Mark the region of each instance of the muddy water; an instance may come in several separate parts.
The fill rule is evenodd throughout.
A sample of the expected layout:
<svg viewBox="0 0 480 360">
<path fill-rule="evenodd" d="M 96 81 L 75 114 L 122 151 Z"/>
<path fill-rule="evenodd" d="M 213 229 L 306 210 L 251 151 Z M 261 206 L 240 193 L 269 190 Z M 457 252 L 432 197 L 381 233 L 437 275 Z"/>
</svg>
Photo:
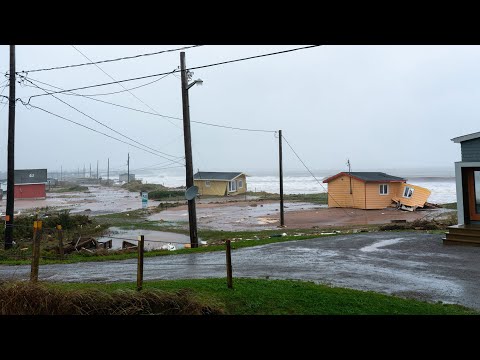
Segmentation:
<svg viewBox="0 0 480 360">
<path fill-rule="evenodd" d="M 15 211 L 21 213 L 28 209 L 51 207 L 58 209 L 70 209 L 72 213 L 84 213 L 90 215 L 96 215 L 122 212 L 142 208 L 141 199 L 139 193 L 131 192 L 116 186 L 110 187 L 103 187 L 96 185 L 88 185 L 89 193 L 81 192 L 59 193 L 47 193 L 47 198 L 43 200 L 15 200 Z M 0 202 L 0 211 L 4 214 L 6 205 L 5 199 Z M 158 201 L 148 200 L 148 206 L 158 206 Z"/>
<path fill-rule="evenodd" d="M 137 244 L 138 235 L 144 235 L 145 245 L 145 250 L 147 251 L 161 248 L 164 245 L 171 243 L 178 249 L 184 248 L 184 243 L 190 243 L 190 239 L 188 236 L 181 234 L 167 232 L 146 230 L 126 230 L 115 227 L 111 227 L 106 235 L 96 239 L 99 241 L 104 242 L 112 239 L 112 249 L 121 249 L 123 241 L 127 241 L 134 244 Z"/>
<path fill-rule="evenodd" d="M 205 228 L 217 230 L 237 231 L 244 230 L 264 230 L 277 229 L 279 213 L 279 205 L 277 201 L 274 203 L 265 203 L 261 204 L 255 203 L 229 204 L 227 205 L 217 204 L 213 207 L 205 207 L 197 206 L 196 210 L 197 216 L 197 223 L 200 228 Z M 148 220 L 157 221 L 161 220 L 166 221 L 183 221 L 188 222 L 188 211 L 186 207 L 168 210 L 148 216 Z M 289 202 L 284 204 L 285 212 L 304 210 L 308 210 L 327 207 L 324 205 L 319 205 L 297 202 Z"/>
</svg>

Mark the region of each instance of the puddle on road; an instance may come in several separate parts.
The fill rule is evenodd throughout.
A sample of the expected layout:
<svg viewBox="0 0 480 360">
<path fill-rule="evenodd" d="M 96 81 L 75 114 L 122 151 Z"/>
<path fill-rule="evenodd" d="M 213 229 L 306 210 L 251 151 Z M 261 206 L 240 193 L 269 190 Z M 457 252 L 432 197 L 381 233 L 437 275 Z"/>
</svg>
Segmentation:
<svg viewBox="0 0 480 360">
<path fill-rule="evenodd" d="M 97 239 L 97 241 L 102 242 L 112 240 L 112 249 L 117 250 L 122 248 L 122 244 L 124 240 L 134 244 L 136 244 L 139 235 L 144 235 L 145 243 L 145 251 L 159 249 L 163 246 L 172 243 L 178 249 L 184 248 L 183 244 L 190 243 L 190 239 L 188 236 L 181 234 L 167 232 L 148 230 L 126 230 L 115 227 L 111 227 L 108 234 Z M 109 235 L 114 237 L 116 238 L 109 237 Z"/>
<path fill-rule="evenodd" d="M 379 249 L 379 248 L 391 245 L 398 243 L 402 240 L 404 240 L 404 238 L 393 238 L 395 239 L 391 239 L 379 241 L 367 246 L 360 248 L 359 250 L 363 252 L 370 252 L 382 250 L 383 249 Z"/>
</svg>

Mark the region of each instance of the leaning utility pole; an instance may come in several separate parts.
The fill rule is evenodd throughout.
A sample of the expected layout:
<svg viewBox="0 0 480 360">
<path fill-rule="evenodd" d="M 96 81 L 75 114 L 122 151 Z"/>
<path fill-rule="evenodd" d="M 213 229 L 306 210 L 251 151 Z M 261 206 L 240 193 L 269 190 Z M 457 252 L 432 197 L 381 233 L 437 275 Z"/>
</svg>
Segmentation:
<svg viewBox="0 0 480 360">
<path fill-rule="evenodd" d="M 9 85 L 9 115 L 8 138 L 7 171 L 7 195 L 6 216 L 5 239 L 4 249 L 11 249 L 13 242 L 14 208 L 14 150 L 15 128 L 15 86 L 16 82 L 15 73 L 15 45 L 10 45 L 10 62 Z"/>
<path fill-rule="evenodd" d="M 283 186 L 283 167 L 282 160 L 283 156 L 282 151 L 282 130 L 279 130 L 279 166 L 280 188 L 280 226 L 283 227 L 285 226 L 284 221 L 284 205 Z"/>
<path fill-rule="evenodd" d="M 186 169 L 186 187 L 188 189 L 194 185 L 191 139 L 189 105 L 188 88 L 188 83 L 185 59 L 185 52 L 180 52 L 181 74 L 182 103 L 183 107 L 184 142 L 185 149 Z M 196 216 L 195 197 L 188 201 L 189 225 L 191 247 L 194 248 L 198 247 L 197 226 Z"/>
<path fill-rule="evenodd" d="M 127 183 L 129 183 L 130 176 L 129 175 L 129 154 L 128 152 L 127 165 Z"/>
</svg>

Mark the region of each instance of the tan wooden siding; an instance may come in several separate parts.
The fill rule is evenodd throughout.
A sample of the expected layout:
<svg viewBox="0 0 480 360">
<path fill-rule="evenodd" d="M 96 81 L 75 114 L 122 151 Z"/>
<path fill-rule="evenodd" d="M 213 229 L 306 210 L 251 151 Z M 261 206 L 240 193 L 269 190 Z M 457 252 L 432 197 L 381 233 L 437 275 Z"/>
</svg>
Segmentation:
<svg viewBox="0 0 480 360">
<path fill-rule="evenodd" d="M 415 185 L 404 183 L 398 188 L 397 193 L 395 199 L 397 199 L 403 204 L 409 206 L 418 206 L 423 207 L 431 193 L 431 191 L 425 188 Z M 411 198 L 407 198 L 403 197 L 404 190 L 407 185 L 415 190 L 414 191 Z"/>
<path fill-rule="evenodd" d="M 246 175 L 241 175 L 235 179 L 237 182 L 237 191 L 233 192 L 228 192 L 228 185 L 229 181 L 215 181 L 211 180 L 209 187 L 205 186 L 205 182 L 209 180 L 194 180 L 194 185 L 199 187 L 199 195 L 212 195 L 216 196 L 235 195 L 241 194 L 247 191 Z M 244 186 L 241 188 L 238 187 L 239 180 L 242 180 Z"/>
<path fill-rule="evenodd" d="M 350 177 L 346 176 L 342 176 L 333 180 L 328 183 L 328 207 L 336 207 L 365 208 L 365 183 L 356 179 L 351 178 L 352 190 L 352 194 L 350 194 Z"/>
<path fill-rule="evenodd" d="M 228 187 L 228 181 L 210 181 L 210 186 L 208 187 L 205 186 L 205 180 L 194 180 L 194 185 L 199 187 L 199 194 L 202 195 L 209 195 L 222 196 L 226 195 L 226 194 Z"/>
<path fill-rule="evenodd" d="M 381 183 L 388 185 L 388 195 L 380 195 L 380 183 L 366 183 L 366 209 L 383 209 L 387 207 L 393 203 L 392 198 L 398 194 L 398 190 L 402 183 Z"/>
<path fill-rule="evenodd" d="M 233 193 L 229 193 L 232 194 L 241 194 L 246 192 L 247 191 L 247 187 L 246 176 L 244 175 L 242 175 L 236 178 L 237 184 L 237 191 Z M 243 187 L 241 188 L 238 187 L 239 181 L 240 180 L 241 180 L 243 184 Z"/>
</svg>

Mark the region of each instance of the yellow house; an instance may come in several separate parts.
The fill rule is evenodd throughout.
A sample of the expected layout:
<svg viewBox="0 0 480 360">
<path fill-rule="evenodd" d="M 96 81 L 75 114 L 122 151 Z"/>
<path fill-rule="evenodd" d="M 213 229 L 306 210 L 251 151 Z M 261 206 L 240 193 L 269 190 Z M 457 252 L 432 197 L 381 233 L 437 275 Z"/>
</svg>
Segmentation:
<svg viewBox="0 0 480 360">
<path fill-rule="evenodd" d="M 338 207 L 368 209 L 382 209 L 392 205 L 393 202 L 403 209 L 412 211 L 419 207 L 423 207 L 431 192 L 427 189 L 422 187 L 406 183 L 406 179 L 399 177 L 393 176 L 380 172 L 341 172 L 322 181 L 328 184 L 328 207 Z"/>
<path fill-rule="evenodd" d="M 215 195 L 219 196 L 236 195 L 244 193 L 247 191 L 246 176 L 244 173 L 238 172 L 197 172 L 194 176 L 194 185 L 199 188 L 199 195 Z"/>
</svg>

